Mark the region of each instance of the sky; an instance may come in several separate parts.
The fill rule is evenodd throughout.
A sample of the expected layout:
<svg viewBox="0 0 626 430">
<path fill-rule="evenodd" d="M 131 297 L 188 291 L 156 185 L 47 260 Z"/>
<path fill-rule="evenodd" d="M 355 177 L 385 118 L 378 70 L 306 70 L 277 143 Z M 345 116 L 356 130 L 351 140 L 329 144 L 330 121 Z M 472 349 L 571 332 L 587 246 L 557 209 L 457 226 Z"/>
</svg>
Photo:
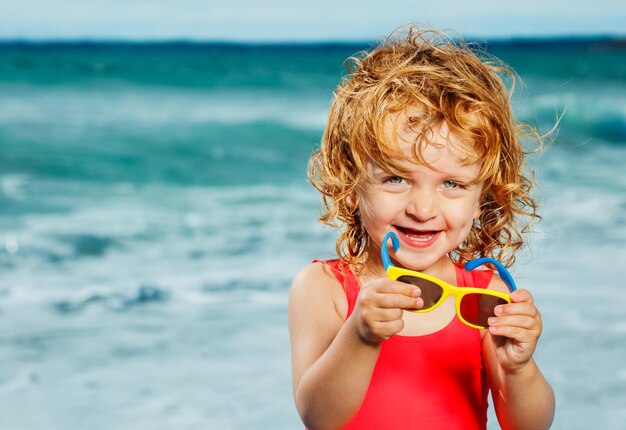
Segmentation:
<svg viewBox="0 0 626 430">
<path fill-rule="evenodd" d="M 437 0 L 433 1 L 407 0 L 311 0 L 307 1 L 289 0 L 173 0 L 0 0 L 0 39 L 46 40 L 51 39 L 96 39 L 165 40 L 169 39 L 268 42 L 277 41 L 345 41 L 372 40 L 382 37 L 403 24 L 418 23 L 443 30 L 453 30 L 464 36 L 493 38 L 600 35 L 626 36 L 626 0 L 523 0 Z"/>
</svg>

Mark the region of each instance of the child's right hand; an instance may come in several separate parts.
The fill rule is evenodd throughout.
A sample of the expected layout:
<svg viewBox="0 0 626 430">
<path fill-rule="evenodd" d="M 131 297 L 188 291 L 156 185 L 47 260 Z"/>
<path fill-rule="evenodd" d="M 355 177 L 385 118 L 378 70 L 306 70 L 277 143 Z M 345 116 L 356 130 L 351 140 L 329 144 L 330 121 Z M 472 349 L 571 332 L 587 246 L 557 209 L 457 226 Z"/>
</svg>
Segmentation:
<svg viewBox="0 0 626 430">
<path fill-rule="evenodd" d="M 403 309 L 420 309 L 423 305 L 420 288 L 411 284 L 394 281 L 386 277 L 381 277 L 365 283 L 362 287 L 355 305 L 354 316 L 358 334 L 364 341 L 378 343 L 383 341 L 402 330 L 404 326 L 403 315 Z"/>
</svg>

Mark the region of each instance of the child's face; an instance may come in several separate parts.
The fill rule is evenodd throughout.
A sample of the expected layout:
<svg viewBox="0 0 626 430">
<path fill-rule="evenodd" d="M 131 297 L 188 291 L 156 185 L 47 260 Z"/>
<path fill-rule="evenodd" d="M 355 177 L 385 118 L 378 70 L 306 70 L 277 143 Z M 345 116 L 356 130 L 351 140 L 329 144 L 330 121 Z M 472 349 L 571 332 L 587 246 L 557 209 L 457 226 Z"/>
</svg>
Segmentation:
<svg viewBox="0 0 626 430">
<path fill-rule="evenodd" d="M 463 143 L 456 135 L 452 134 L 445 123 L 434 130 L 430 141 L 437 145 L 423 145 L 422 154 L 431 167 L 406 161 L 400 163 L 411 172 L 402 177 L 392 175 L 370 161 L 369 168 L 374 180 L 365 184 L 357 194 L 357 203 L 363 224 L 375 246 L 379 247 L 385 234 L 393 230 L 402 242 L 399 252 L 393 255 L 400 265 L 417 270 L 425 270 L 439 262 L 466 239 L 473 224 L 473 219 L 479 216 L 482 182 L 472 183 L 478 176 L 482 165 L 478 162 L 463 165 L 463 149 L 465 153 L 472 148 Z M 396 134 L 406 154 L 411 154 L 417 134 L 407 126 L 406 118 L 400 116 Z M 387 138 L 393 138 L 393 124 L 389 119 L 385 130 Z"/>
</svg>

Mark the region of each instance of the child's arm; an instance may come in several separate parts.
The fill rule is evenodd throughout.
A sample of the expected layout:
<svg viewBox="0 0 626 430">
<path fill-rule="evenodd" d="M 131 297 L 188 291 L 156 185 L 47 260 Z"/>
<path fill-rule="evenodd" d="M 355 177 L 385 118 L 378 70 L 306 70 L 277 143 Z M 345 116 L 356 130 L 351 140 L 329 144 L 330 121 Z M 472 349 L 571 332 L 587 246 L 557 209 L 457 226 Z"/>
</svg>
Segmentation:
<svg viewBox="0 0 626 430">
<path fill-rule="evenodd" d="M 303 269 L 293 281 L 289 304 L 289 324 L 292 347 L 292 371 L 294 396 L 297 409 L 305 425 L 310 429 L 334 429 L 342 427 L 355 415 L 365 396 L 379 354 L 381 341 L 403 329 L 402 308 L 415 308 L 422 305 L 416 287 L 382 278 L 372 281 L 362 288 L 353 313 L 344 323 L 346 300 L 342 288 L 326 267 L 320 264 L 312 264 Z"/>
<path fill-rule="evenodd" d="M 528 290 L 518 290 L 510 294 L 512 303 L 501 306 L 500 310 L 496 310 L 497 316 L 490 320 L 490 328 L 483 340 L 483 353 L 495 408 L 499 423 L 504 430 L 515 429 L 528 429 L 537 430 L 549 428 L 554 417 L 555 401 L 552 389 L 542 374 L 532 357 L 542 329 L 541 317 Z"/>
</svg>

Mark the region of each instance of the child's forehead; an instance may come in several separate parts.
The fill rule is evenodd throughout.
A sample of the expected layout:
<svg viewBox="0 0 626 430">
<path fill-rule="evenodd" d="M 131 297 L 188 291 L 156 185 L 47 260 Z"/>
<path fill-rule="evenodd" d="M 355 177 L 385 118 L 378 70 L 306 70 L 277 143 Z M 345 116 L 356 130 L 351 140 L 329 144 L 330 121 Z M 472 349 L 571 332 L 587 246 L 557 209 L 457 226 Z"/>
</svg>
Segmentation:
<svg viewBox="0 0 626 430">
<path fill-rule="evenodd" d="M 463 138 L 452 130 L 446 121 L 442 120 L 430 126 L 419 120 L 425 116 L 423 110 L 414 108 L 404 112 L 388 115 L 384 120 L 384 143 L 383 148 L 387 149 L 382 155 L 393 159 L 417 161 L 419 165 L 433 163 L 442 158 L 456 162 L 461 165 L 476 163 L 477 154 L 474 147 L 475 143 Z"/>
</svg>

